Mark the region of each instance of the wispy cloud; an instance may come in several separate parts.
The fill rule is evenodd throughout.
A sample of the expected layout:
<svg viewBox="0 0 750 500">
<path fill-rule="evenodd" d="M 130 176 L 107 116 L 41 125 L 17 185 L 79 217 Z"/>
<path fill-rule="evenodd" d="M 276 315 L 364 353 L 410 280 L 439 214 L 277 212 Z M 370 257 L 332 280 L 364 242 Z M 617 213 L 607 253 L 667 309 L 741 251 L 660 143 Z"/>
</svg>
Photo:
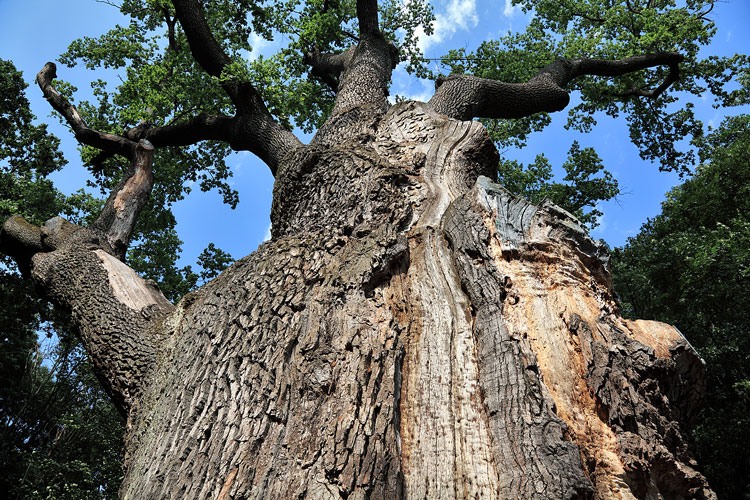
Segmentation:
<svg viewBox="0 0 750 500">
<path fill-rule="evenodd" d="M 419 47 L 425 53 L 432 47 L 450 39 L 457 31 L 461 30 L 466 31 L 477 26 L 479 21 L 476 9 L 476 0 L 450 0 L 450 2 L 442 8 L 436 6 L 435 20 L 433 23 L 433 34 L 429 36 L 425 35 L 424 31 L 420 28 L 417 32 Z"/>
<path fill-rule="evenodd" d="M 404 64 L 400 64 L 394 71 L 392 80 L 391 95 L 388 99 L 394 104 L 397 96 L 401 98 L 423 102 L 427 102 L 434 94 L 435 90 L 433 81 L 429 80 L 422 80 L 414 77 L 406 72 Z"/>
<path fill-rule="evenodd" d="M 256 33 L 252 33 L 249 38 L 249 42 L 252 49 L 251 51 L 243 51 L 243 55 L 247 60 L 252 61 L 256 60 L 260 55 L 269 56 L 275 53 L 280 47 L 280 43 L 276 41 L 269 41 Z"/>
<path fill-rule="evenodd" d="M 602 238 L 604 237 L 609 225 L 609 222 L 606 211 L 606 207 L 601 204 L 602 203 L 597 203 L 595 208 L 601 211 L 602 215 L 598 219 L 598 226 L 591 230 L 591 236 L 598 238 Z"/>
<path fill-rule="evenodd" d="M 510 17 L 517 11 L 521 8 L 512 4 L 512 0 L 505 0 L 505 3 L 503 13 L 505 17 Z"/>
</svg>

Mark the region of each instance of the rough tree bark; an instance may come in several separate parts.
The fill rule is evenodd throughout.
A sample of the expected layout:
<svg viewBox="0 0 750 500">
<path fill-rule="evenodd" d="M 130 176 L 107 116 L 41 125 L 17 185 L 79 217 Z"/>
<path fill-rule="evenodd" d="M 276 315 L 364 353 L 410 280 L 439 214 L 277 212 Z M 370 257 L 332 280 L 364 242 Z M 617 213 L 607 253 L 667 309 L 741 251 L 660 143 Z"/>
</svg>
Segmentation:
<svg viewBox="0 0 750 500">
<path fill-rule="evenodd" d="M 606 64 L 591 60 L 554 63 L 528 84 L 510 85 L 457 76 L 442 83 L 430 103 L 386 104 L 386 86 L 396 53 L 378 32 L 375 1 L 359 1 L 361 41 L 339 57 L 310 52 L 310 65 L 334 81 L 339 94 L 332 118 L 305 147 L 275 123 L 250 84 L 226 88 L 239 110 L 234 117 L 200 117 L 164 129 L 134 129 L 119 137 L 92 132 L 51 85 L 55 67 L 46 66 L 39 77 L 40 86 L 82 140 L 131 159 L 132 168 L 93 227 L 79 228 L 58 218 L 37 229 L 15 216 L 4 223 L 1 244 L 57 305 L 68 309 L 108 390 L 127 419 L 124 498 L 715 498 L 687 451 L 683 427 L 696 413 L 703 389 L 701 360 L 677 330 L 661 323 L 620 319 L 603 253 L 571 215 L 553 205 L 533 206 L 492 182 L 499 156 L 482 125 L 469 119 L 487 108 L 482 101 L 490 95 L 492 115 L 517 116 L 567 104 L 564 85 L 578 74 L 616 75 L 666 63 L 676 72 L 680 56 L 661 54 Z M 119 260 L 144 194 L 150 189 L 152 148 L 217 137 L 259 154 L 274 171 L 273 239 L 174 306 Z M 175 0 L 179 19 L 205 70 L 217 75 L 228 61 L 211 35 L 195 0 Z"/>
</svg>

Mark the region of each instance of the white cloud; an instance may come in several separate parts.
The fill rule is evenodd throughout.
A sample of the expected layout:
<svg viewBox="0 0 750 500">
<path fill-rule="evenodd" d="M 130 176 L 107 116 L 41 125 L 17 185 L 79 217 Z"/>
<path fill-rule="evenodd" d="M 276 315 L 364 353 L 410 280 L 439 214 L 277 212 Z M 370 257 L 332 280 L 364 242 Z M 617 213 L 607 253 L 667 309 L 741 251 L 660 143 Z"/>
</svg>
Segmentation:
<svg viewBox="0 0 750 500">
<path fill-rule="evenodd" d="M 512 0 L 505 0 L 505 3 L 503 13 L 505 17 L 510 17 L 518 10 L 521 8 L 512 4 Z"/>
<path fill-rule="evenodd" d="M 601 203 L 597 203 L 595 207 L 603 213 L 598 219 L 598 226 L 591 230 L 591 236 L 598 238 L 603 238 L 606 232 L 609 225 L 609 221 L 606 213 L 605 208 Z"/>
<path fill-rule="evenodd" d="M 476 9 L 476 0 L 451 0 L 443 11 L 436 11 L 433 26 L 433 34 L 427 37 L 424 32 L 420 27 L 417 31 L 418 43 L 421 50 L 425 53 L 428 49 L 449 39 L 459 30 L 467 31 L 472 28 L 476 27 L 479 21 Z"/>
<path fill-rule="evenodd" d="M 452 0 L 448 7 L 447 16 L 447 21 L 465 30 L 477 25 L 478 21 L 478 17 L 476 11 L 476 0 Z"/>
<path fill-rule="evenodd" d="M 272 224 L 269 223 L 269 224 L 264 234 L 262 242 L 265 242 L 270 240 L 271 238 L 271 232 Z"/>
<path fill-rule="evenodd" d="M 256 33 L 251 33 L 249 40 L 250 45 L 252 49 L 251 52 L 243 51 L 243 56 L 249 61 L 255 61 L 260 55 L 269 56 L 276 52 L 279 47 L 279 43 L 267 40 Z"/>
<path fill-rule="evenodd" d="M 392 104 L 396 102 L 397 96 L 403 99 L 426 102 L 435 94 L 434 81 L 417 79 L 408 74 L 405 69 L 405 64 L 399 64 L 393 73 L 391 92 L 389 100 Z"/>
</svg>

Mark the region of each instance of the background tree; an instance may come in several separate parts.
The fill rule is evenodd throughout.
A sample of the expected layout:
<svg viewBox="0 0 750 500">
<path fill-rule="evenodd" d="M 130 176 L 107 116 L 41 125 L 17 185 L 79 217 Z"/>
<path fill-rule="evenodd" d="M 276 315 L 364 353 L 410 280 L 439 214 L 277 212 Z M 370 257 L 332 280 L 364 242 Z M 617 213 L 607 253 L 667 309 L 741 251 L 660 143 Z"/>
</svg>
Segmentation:
<svg viewBox="0 0 750 500">
<path fill-rule="evenodd" d="M 68 325 L 69 319 L 64 312 L 53 309 L 21 275 L 30 271 L 3 254 L 0 271 L 0 338 L 2 342 L 0 353 L 0 438 L 4 452 L 0 460 L 0 467 L 4 472 L 0 489 L 13 498 L 114 498 L 122 478 L 122 420 L 94 375 L 84 349 Z M 62 213 L 73 222 L 84 223 L 101 209 L 102 203 L 84 190 L 67 197 L 55 189 L 47 176 L 65 164 L 58 148 L 59 141 L 47 132 L 45 125 L 35 125 L 24 91 L 26 86 L 21 75 L 10 61 L 0 60 L 0 220 L 19 214 L 35 225 Z M 215 276 L 232 262 L 232 258 L 211 243 L 199 258 L 199 274 L 193 273 L 190 265 L 178 271 L 174 263 L 179 254 L 180 239 L 163 234 L 158 223 L 144 216 L 140 225 L 150 237 L 131 256 L 131 265 L 159 278 L 168 294 L 176 298 Z"/>
<path fill-rule="evenodd" d="M 750 146 L 750 115 L 740 115 L 725 120 L 719 127 L 700 142 L 702 164 L 692 178 L 670 192 L 661 214 L 644 225 L 641 232 L 613 254 L 615 289 L 620 294 L 625 314 L 674 323 L 706 359 L 708 382 L 706 406 L 693 433 L 698 458 L 717 493 L 723 498 L 741 498 L 750 495 L 748 447 L 750 400 L 750 317 L 747 306 L 750 297 L 747 285 L 750 268 L 750 207 L 747 194 L 750 189 L 750 163 L 746 152 Z"/>
<path fill-rule="evenodd" d="M 95 378 L 82 347 L 68 327 L 66 316 L 53 309 L 20 274 L 29 272 L 28 267 L 17 268 L 15 262 L 4 255 L 0 267 L 0 360 L 0 442 L 2 447 L 0 488 L 10 498 L 97 498 L 114 496 L 122 478 L 122 423 L 113 406 Z M 10 61 L 0 61 L 0 219 L 19 213 L 37 225 L 58 214 L 65 214 L 76 221 L 87 197 L 79 196 L 67 198 L 55 189 L 46 176 L 64 165 L 56 137 L 49 135 L 44 125 L 33 125 L 34 118 L 24 95 L 25 82 Z M 38 341 L 39 336 L 60 339 L 48 353 Z"/>
<path fill-rule="evenodd" d="M 84 40 L 68 54 L 91 63 L 126 68 L 128 79 L 114 94 L 98 81 L 99 106 L 69 104 L 70 91 L 55 81 L 56 67 L 48 63 L 37 76 L 42 91 L 89 151 L 84 151 L 99 186 L 112 194 L 85 228 L 52 218 L 40 229 L 14 216 L 3 225 L 3 247 L 71 317 L 118 408 L 128 417 L 125 496 L 162 495 L 367 495 L 429 494 L 443 491 L 549 497 L 608 496 L 626 487 L 635 495 L 712 496 L 701 475 L 693 470 L 677 422 L 692 417 L 697 397 L 677 384 L 678 380 L 700 385 L 697 359 L 678 334 L 663 325 L 620 322 L 595 246 L 568 215 L 549 204 L 537 210 L 478 176 L 495 174 L 498 158 L 489 138 L 470 118 L 514 119 L 563 109 L 569 102 L 568 85 L 595 77 L 626 77 L 626 95 L 591 95 L 606 103 L 623 96 L 662 99 L 678 78 L 684 57 L 671 42 L 603 59 L 583 52 L 560 59 L 550 58 L 517 83 L 462 74 L 441 78 L 428 104 L 405 103 L 389 109 L 386 86 L 400 55 L 418 63 L 413 35 L 429 21 L 429 9 L 418 2 L 405 9 L 370 2 L 255 5 L 248 2 L 183 2 L 125 2 L 121 7 L 134 21 L 98 40 Z M 184 193 L 184 180 L 201 180 L 234 201 L 221 160 L 229 149 L 255 152 L 276 176 L 273 241 L 173 307 L 160 292 L 119 262 L 150 212 L 159 215 Z M 277 62 L 245 65 L 239 57 L 250 27 L 260 33 L 272 26 L 291 40 Z M 692 40 L 710 32 L 700 3 L 678 10 L 696 26 Z M 302 126 L 319 126 L 311 145 L 303 146 L 286 128 L 292 117 Z M 656 15 L 665 8 L 626 5 L 631 15 Z M 709 66 L 703 75 L 719 89 L 725 74 Z M 570 151 L 596 166 L 594 153 L 575 146 Z M 680 160 L 669 147 L 648 154 Z M 164 44 L 149 42 L 155 30 L 164 29 Z M 295 99 L 279 98 L 278 89 L 294 90 Z M 553 14 L 539 3 L 538 11 L 554 25 Z M 547 346 L 561 346 L 551 358 Z M 539 299 L 544 307 L 524 307 Z M 649 111 L 663 117 L 663 106 Z"/>
</svg>

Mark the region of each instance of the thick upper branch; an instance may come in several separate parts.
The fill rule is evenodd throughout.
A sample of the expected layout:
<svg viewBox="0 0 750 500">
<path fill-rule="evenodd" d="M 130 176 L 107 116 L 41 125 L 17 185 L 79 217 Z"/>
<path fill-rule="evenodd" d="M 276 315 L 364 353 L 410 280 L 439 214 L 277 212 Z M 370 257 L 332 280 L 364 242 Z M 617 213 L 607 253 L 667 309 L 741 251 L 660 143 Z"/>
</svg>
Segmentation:
<svg viewBox="0 0 750 500">
<path fill-rule="evenodd" d="M 154 127 L 141 124 L 126 131 L 125 135 L 129 140 L 138 141 L 144 139 L 149 141 L 154 147 L 187 146 L 206 140 L 229 141 L 235 122 L 235 118 L 221 115 L 210 115 L 202 113 L 194 117 L 171 124 L 158 127 Z"/>
<path fill-rule="evenodd" d="M 379 26 L 377 4 L 377 0 L 357 0 L 357 14 L 360 32 L 360 36 L 362 39 L 372 37 L 382 36 Z"/>
<path fill-rule="evenodd" d="M 387 96 L 392 71 L 398 61 L 398 50 L 384 38 L 378 23 L 377 0 L 357 0 L 357 11 L 360 33 L 358 45 L 338 55 L 319 55 L 309 58 L 314 74 L 328 74 L 329 79 L 335 75 L 337 95 L 332 115 L 336 116 L 358 107 L 367 107 L 384 111 L 388 107 Z"/>
<path fill-rule="evenodd" d="M 7 219 L 0 228 L 0 253 L 5 254 L 13 258 L 16 262 L 20 271 L 24 277 L 28 277 L 31 269 L 31 258 L 38 252 L 42 250 L 42 234 L 40 228 L 28 222 L 18 214 Z"/>
<path fill-rule="evenodd" d="M 318 77 L 324 82 L 334 91 L 338 91 L 339 79 L 341 74 L 351 62 L 355 51 L 355 47 L 351 47 L 345 51 L 337 54 L 322 53 L 316 50 L 306 53 L 304 59 L 306 63 L 310 65 L 312 74 Z"/>
<path fill-rule="evenodd" d="M 230 136 L 224 139 L 236 150 L 249 150 L 257 155 L 275 172 L 282 156 L 301 145 L 298 139 L 289 131 L 285 129 L 274 120 L 256 88 L 248 82 L 239 82 L 223 81 L 222 87 L 233 102 L 237 113 L 231 127 Z M 184 31 L 194 58 L 208 74 L 220 78 L 224 69 L 231 61 L 211 32 L 203 12 L 203 8 L 197 0 L 173 0 L 177 17 Z"/>
<path fill-rule="evenodd" d="M 684 57 L 675 53 L 659 53 L 631 57 L 614 61 L 595 59 L 557 60 L 544 68 L 534 77 L 526 83 L 508 83 L 465 75 L 453 75 L 438 81 L 436 93 L 428 103 L 437 111 L 458 119 L 467 120 L 475 117 L 496 118 L 519 118 L 540 112 L 553 112 L 563 110 L 570 100 L 566 86 L 575 78 L 586 75 L 615 77 L 649 68 L 665 65 L 669 67 L 668 76 L 660 86 L 652 91 L 635 89 L 625 94 L 652 97 L 657 97 L 679 78 L 679 64 Z"/>
</svg>

